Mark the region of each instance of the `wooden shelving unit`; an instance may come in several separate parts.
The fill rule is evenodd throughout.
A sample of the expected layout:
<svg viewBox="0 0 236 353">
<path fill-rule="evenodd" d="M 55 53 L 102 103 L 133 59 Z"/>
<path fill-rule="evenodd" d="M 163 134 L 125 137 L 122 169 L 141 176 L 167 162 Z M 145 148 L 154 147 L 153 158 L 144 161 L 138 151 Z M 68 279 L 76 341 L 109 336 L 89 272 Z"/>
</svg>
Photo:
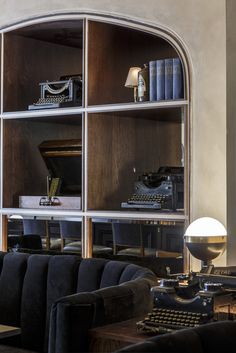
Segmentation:
<svg viewBox="0 0 236 353">
<path fill-rule="evenodd" d="M 185 97 L 180 100 L 133 103 L 133 91 L 123 86 L 130 66 L 140 66 L 151 60 L 178 57 L 178 51 L 163 37 L 137 27 L 97 20 L 85 16 L 77 19 L 52 20 L 14 28 L 10 30 L 3 30 L 2 85 L 3 89 L 1 106 L 2 134 L 2 156 L 1 171 L 2 179 L 1 212 L 4 224 L 7 217 L 12 215 L 53 219 L 83 219 L 83 257 L 92 255 L 90 225 L 98 219 L 106 221 L 115 220 L 169 222 L 186 224 L 189 216 L 189 192 L 188 185 L 189 173 L 188 158 L 189 152 L 188 129 L 189 96 L 187 79 L 185 76 Z M 18 205 L 19 195 L 45 195 L 45 182 L 48 171 L 37 149 L 42 140 L 82 139 L 83 148 L 82 189 L 82 208 L 70 210 L 36 209 L 21 209 Z M 185 203 L 183 212 L 170 212 L 123 210 L 120 205 L 122 201 L 126 201 L 132 192 L 133 184 L 137 177 L 145 171 L 157 171 L 160 166 L 167 165 L 181 166 L 184 158 L 185 180 L 184 187 Z M 58 80 L 62 75 L 83 74 L 83 94 L 81 106 L 53 109 L 28 110 L 28 106 L 39 99 L 39 82 Z"/>
</svg>

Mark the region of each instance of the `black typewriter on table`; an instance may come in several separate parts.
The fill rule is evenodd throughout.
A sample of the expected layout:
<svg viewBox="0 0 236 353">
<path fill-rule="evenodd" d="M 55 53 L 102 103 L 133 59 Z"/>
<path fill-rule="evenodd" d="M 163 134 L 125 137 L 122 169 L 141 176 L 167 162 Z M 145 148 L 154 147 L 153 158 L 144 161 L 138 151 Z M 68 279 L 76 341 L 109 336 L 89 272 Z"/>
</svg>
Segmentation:
<svg viewBox="0 0 236 353">
<path fill-rule="evenodd" d="M 183 210 L 184 196 L 183 186 L 184 180 L 184 171 L 183 167 L 173 167 L 165 166 L 159 168 L 158 172 L 146 173 L 140 176 L 138 181 L 134 185 L 134 191 L 133 195 L 129 198 L 127 202 L 121 202 L 121 208 L 143 209 L 147 208 L 152 209 Z"/>
<path fill-rule="evenodd" d="M 50 81 L 39 83 L 40 89 L 40 97 L 37 102 L 28 106 L 28 110 L 43 109 L 64 107 L 68 107 L 82 104 L 82 75 L 72 75 L 70 76 L 62 76 L 59 81 L 54 81 L 48 82 Z"/>
<path fill-rule="evenodd" d="M 162 279 L 159 286 L 154 287 L 151 289 L 154 300 L 154 307 L 151 313 L 147 314 L 144 320 L 137 322 L 137 331 L 141 333 L 149 333 L 151 334 L 166 333 L 185 328 L 198 326 L 209 322 L 221 320 L 231 320 L 236 318 L 236 293 L 235 289 L 229 288 L 225 289 L 222 283 L 216 283 L 208 282 L 204 283 L 204 287 L 194 297 L 187 299 L 179 295 L 178 291 L 179 287 L 179 281 L 175 279 Z"/>
</svg>

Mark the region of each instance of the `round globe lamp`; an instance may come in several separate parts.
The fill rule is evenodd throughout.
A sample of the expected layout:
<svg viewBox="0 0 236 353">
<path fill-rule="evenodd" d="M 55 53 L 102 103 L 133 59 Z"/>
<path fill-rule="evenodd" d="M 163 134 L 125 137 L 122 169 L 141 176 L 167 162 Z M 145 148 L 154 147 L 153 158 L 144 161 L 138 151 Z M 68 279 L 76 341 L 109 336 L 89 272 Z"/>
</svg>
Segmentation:
<svg viewBox="0 0 236 353">
<path fill-rule="evenodd" d="M 188 227 L 185 232 L 184 237 L 185 243 L 188 249 L 193 256 L 198 259 L 202 261 L 204 266 L 209 266 L 214 259 L 223 254 L 226 248 L 227 234 L 225 227 L 217 220 L 213 218 L 209 217 L 202 217 L 192 222 Z"/>
</svg>

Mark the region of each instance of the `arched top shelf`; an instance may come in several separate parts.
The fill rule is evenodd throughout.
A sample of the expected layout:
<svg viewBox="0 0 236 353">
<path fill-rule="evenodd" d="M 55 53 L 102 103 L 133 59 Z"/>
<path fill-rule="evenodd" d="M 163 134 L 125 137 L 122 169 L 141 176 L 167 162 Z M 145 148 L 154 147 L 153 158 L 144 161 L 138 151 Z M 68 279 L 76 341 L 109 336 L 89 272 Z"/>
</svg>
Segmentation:
<svg viewBox="0 0 236 353">
<path fill-rule="evenodd" d="M 100 16 L 81 15 L 68 15 L 39 18 L 18 24 L 2 30 L 4 37 L 3 83 L 5 95 L 3 101 L 3 112 L 26 111 L 29 105 L 36 101 L 40 94 L 38 84 L 47 80 L 52 81 L 58 80 L 62 76 L 74 74 L 82 74 L 83 80 L 83 97 L 81 106 L 86 108 L 95 105 L 134 103 L 133 89 L 128 89 L 124 86 L 129 68 L 135 66 L 142 67 L 152 61 L 176 58 L 180 58 L 183 71 L 183 94 L 179 99 L 189 101 L 189 66 L 186 52 L 176 35 L 176 39 L 173 33 L 157 27 L 142 24 L 137 22 Z"/>
</svg>

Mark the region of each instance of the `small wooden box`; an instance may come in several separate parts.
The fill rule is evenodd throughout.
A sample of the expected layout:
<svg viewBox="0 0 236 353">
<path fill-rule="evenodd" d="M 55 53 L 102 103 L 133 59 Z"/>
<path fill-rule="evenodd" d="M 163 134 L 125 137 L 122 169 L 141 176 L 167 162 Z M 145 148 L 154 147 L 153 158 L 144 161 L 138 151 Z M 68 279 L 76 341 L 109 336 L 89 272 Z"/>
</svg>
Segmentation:
<svg viewBox="0 0 236 353">
<path fill-rule="evenodd" d="M 22 208 L 27 208 L 48 209 L 69 209 L 67 210 L 76 209 L 81 210 L 81 197 L 77 196 L 76 197 L 58 196 L 59 202 L 60 200 L 60 205 L 40 205 L 40 200 L 43 196 L 19 196 L 19 207 Z"/>
</svg>

